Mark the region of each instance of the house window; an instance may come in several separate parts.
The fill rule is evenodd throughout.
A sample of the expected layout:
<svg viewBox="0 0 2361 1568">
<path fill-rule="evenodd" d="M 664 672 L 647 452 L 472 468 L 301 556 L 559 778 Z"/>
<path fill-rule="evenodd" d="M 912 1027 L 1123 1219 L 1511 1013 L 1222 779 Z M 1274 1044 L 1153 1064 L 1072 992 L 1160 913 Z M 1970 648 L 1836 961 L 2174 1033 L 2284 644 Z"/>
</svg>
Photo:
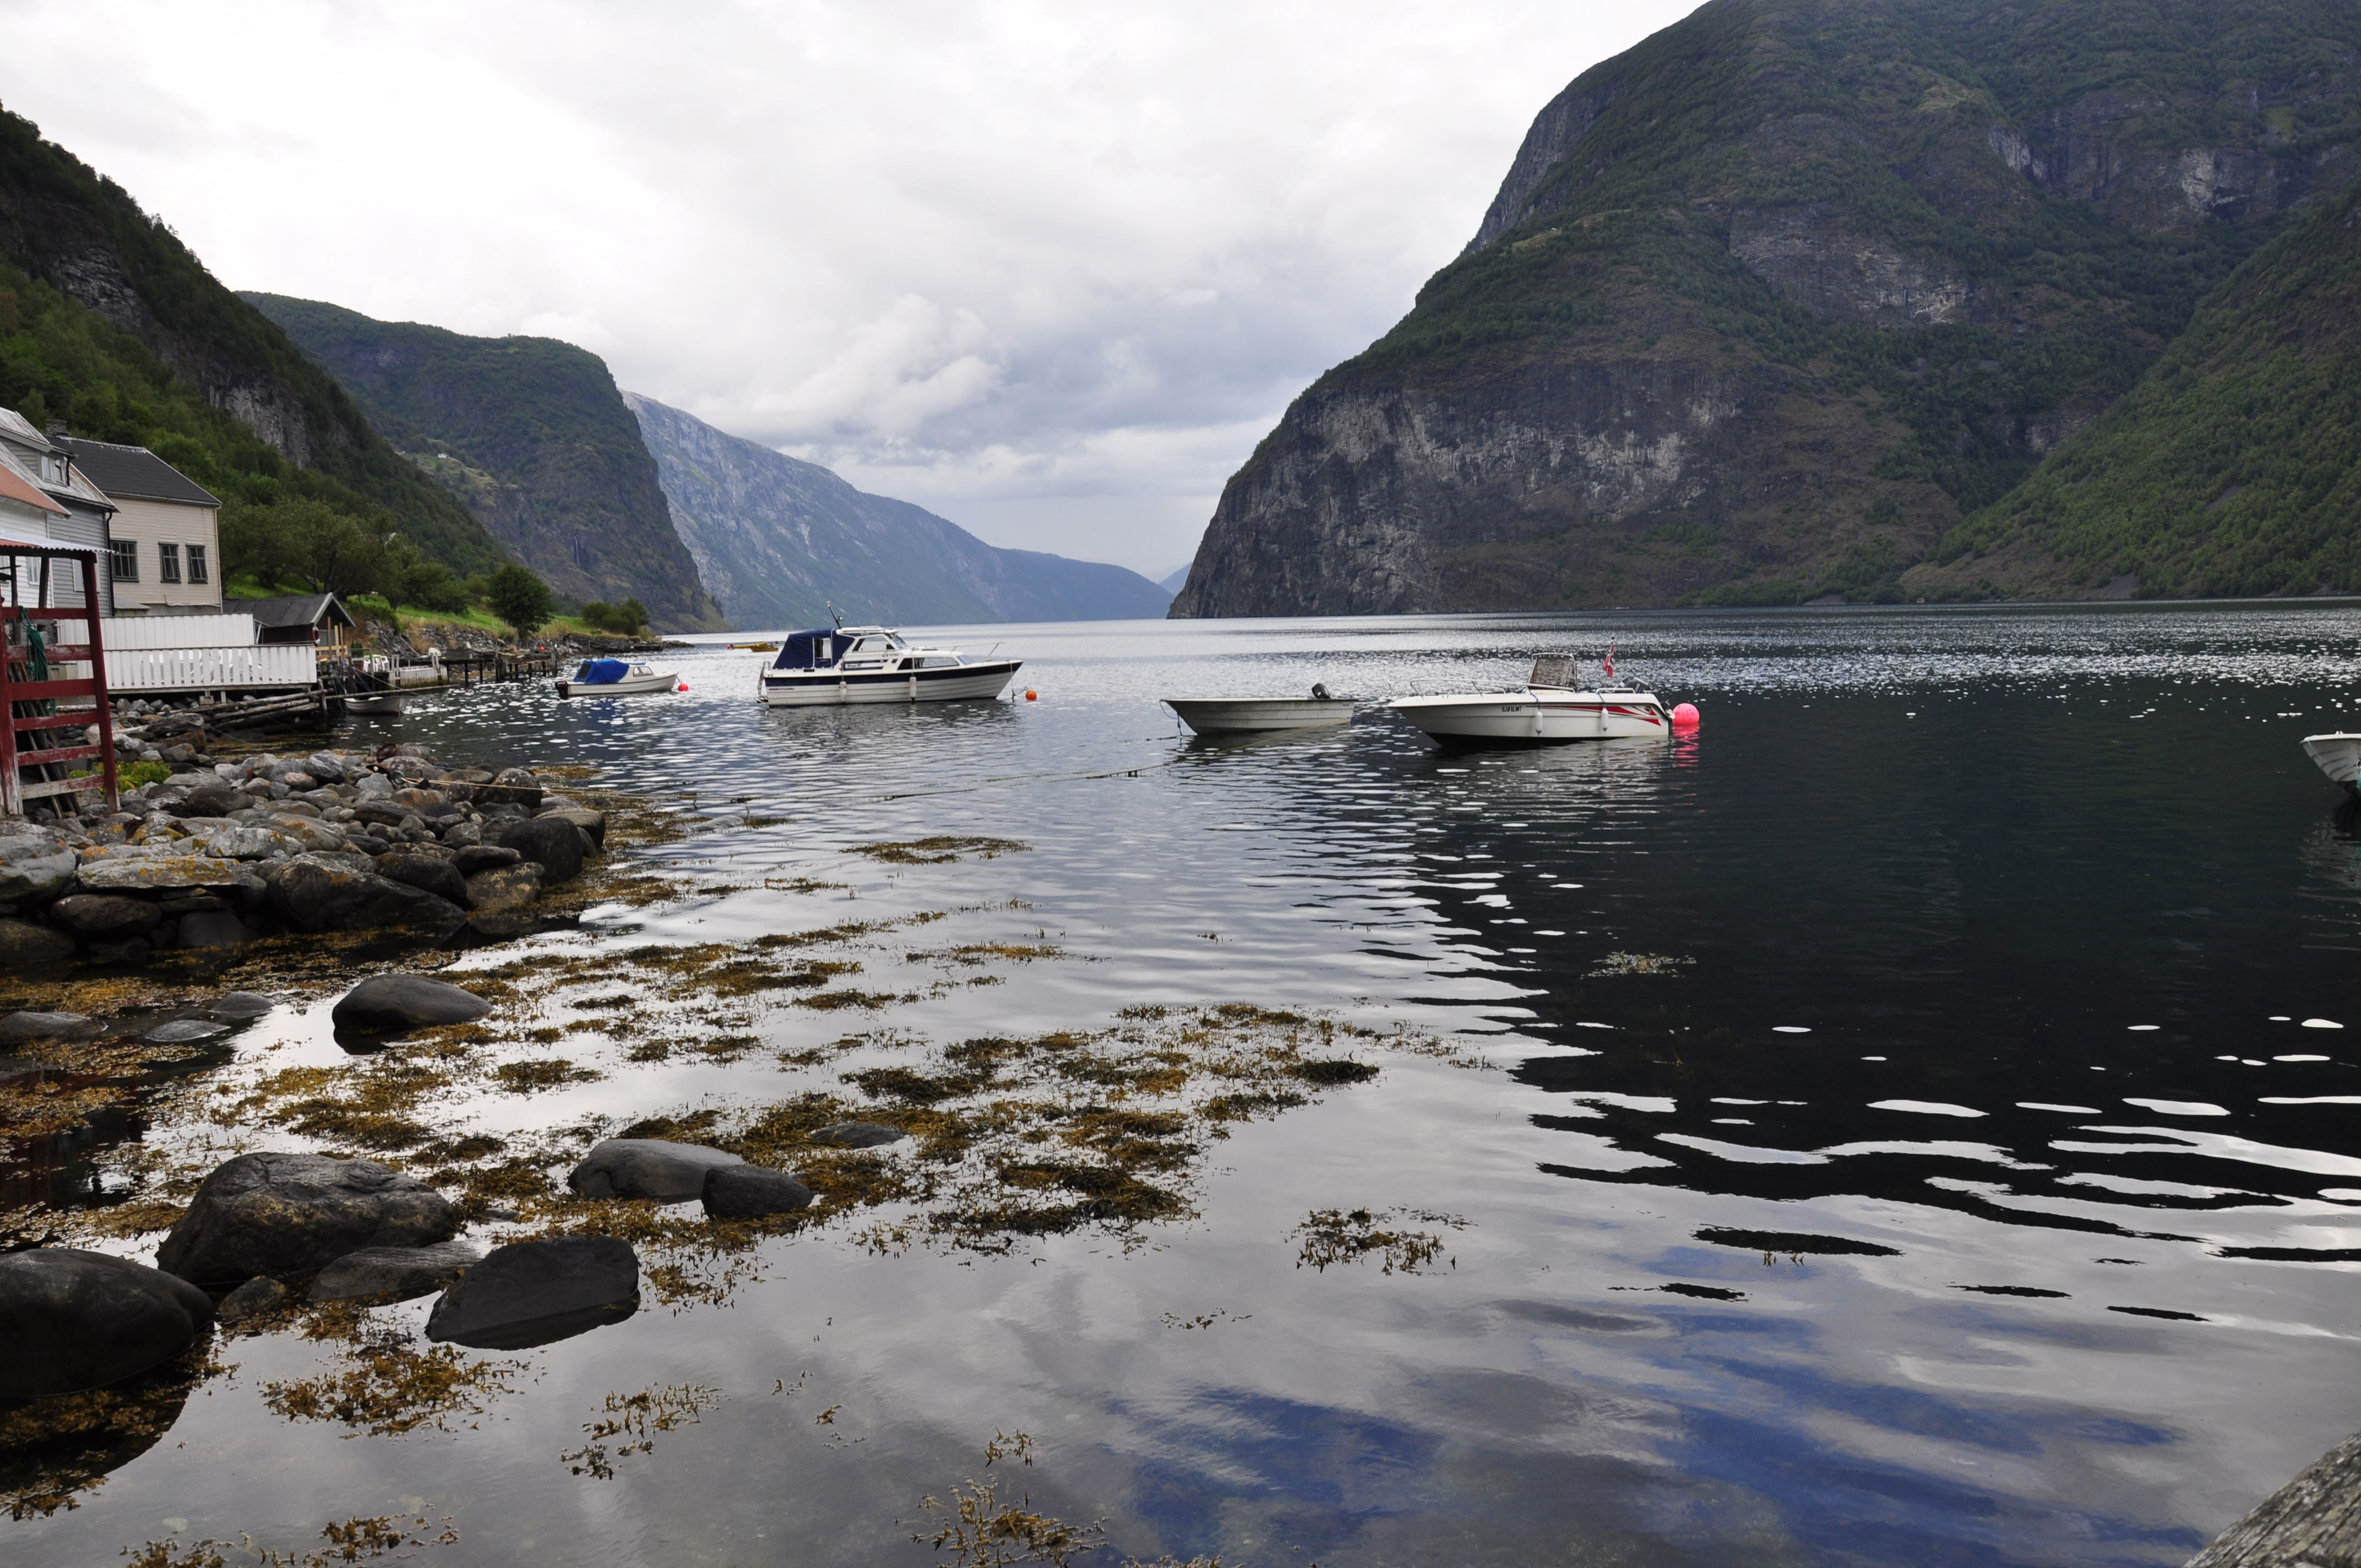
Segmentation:
<svg viewBox="0 0 2361 1568">
<path fill-rule="evenodd" d="M 191 543 L 186 546 L 187 563 L 187 581 L 193 585 L 201 585 L 209 583 L 207 548 L 204 544 Z"/>
<path fill-rule="evenodd" d="M 111 541 L 111 576 L 114 581 L 121 583 L 136 583 L 139 580 L 137 545 L 135 540 L 123 539 Z"/>
<path fill-rule="evenodd" d="M 159 583 L 175 584 L 181 582 L 181 568 L 180 547 L 177 543 L 159 542 Z"/>
</svg>

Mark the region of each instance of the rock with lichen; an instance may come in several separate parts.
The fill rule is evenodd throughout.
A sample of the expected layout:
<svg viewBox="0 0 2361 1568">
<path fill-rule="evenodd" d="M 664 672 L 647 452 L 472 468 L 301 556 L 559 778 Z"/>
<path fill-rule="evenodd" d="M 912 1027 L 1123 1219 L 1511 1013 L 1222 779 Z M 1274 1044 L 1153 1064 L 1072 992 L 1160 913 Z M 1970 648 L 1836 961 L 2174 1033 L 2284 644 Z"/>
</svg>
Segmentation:
<svg viewBox="0 0 2361 1568">
<path fill-rule="evenodd" d="M 368 1246 L 418 1246 L 448 1240 L 458 1229 L 458 1215 L 450 1201 L 422 1183 L 375 1161 L 291 1151 L 241 1155 L 213 1170 L 158 1252 L 159 1268 L 201 1284 L 311 1273 L 348 1253 Z"/>
</svg>

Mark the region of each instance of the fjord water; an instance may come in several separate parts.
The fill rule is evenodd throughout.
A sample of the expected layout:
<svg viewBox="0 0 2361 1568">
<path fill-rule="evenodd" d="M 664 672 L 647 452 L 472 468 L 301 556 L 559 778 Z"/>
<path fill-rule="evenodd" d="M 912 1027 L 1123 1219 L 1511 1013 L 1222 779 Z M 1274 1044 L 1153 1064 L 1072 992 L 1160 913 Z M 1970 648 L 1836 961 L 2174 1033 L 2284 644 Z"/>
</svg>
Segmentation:
<svg viewBox="0 0 2361 1568">
<path fill-rule="evenodd" d="M 2297 749 L 2302 733 L 2352 725 L 2361 610 L 2305 605 L 1861 610 L 1000 627 L 961 635 L 1020 653 L 1038 703 L 767 712 L 750 702 L 757 656 L 712 648 L 679 657 L 686 695 L 559 705 L 544 688 L 446 693 L 398 730 L 478 755 L 594 762 L 614 784 L 692 801 L 696 831 L 653 853 L 702 892 L 658 912 L 609 911 L 549 950 L 660 938 L 731 940 L 903 910 L 950 910 L 958 940 L 1052 942 L 1066 955 L 868 1021 L 934 1040 L 1104 1025 L 1130 1005 L 1246 1002 L 1459 1045 L 1457 1058 L 1363 1042 L 1381 1074 L 1219 1144 L 1191 1222 L 1019 1243 L 1007 1255 L 865 1247 L 849 1224 L 773 1243 L 725 1305 L 664 1309 L 531 1354 L 532 1370 L 471 1429 L 382 1440 L 280 1423 L 254 1390 L 317 1359 L 294 1338 L 241 1341 L 169 1437 L 71 1512 L 0 1528 L 0 1558 L 93 1563 L 165 1533 L 296 1541 L 324 1519 L 416 1508 L 456 1524 L 436 1563 L 891 1563 L 929 1561 L 918 1500 L 975 1473 L 994 1431 L 1030 1433 L 1036 1463 L 1005 1483 L 1062 1519 L 1105 1520 L 1110 1553 L 1284 1563 L 2174 1563 L 2361 1421 L 2361 1072 L 2355 1071 L 2361 849 L 2352 811 Z M 1345 729 L 1224 745 L 1179 736 L 1159 695 L 1398 694 L 1513 685 L 1535 652 L 1595 653 L 1613 641 L 1628 674 L 1705 716 L 1694 737 L 1524 751 L 1444 752 L 1377 708 Z M 629 1067 L 534 1103 L 544 1124 L 778 1100 L 801 1085 L 771 1057 Z M 608 1391 L 695 1381 L 730 1398 L 600 1481 L 558 1463 Z M 1301 1264 L 1292 1228 L 1324 1209 L 1364 1210 L 1444 1242 L 1418 1271 Z M 840 851 L 928 834 L 992 834 L 1031 848 L 988 861 L 887 869 Z M 268 1022 L 240 1048 L 335 1058 L 315 1014 Z M 837 1036 L 847 1022 L 777 1009 L 762 1026 L 782 1048 Z M 851 884 L 815 894 L 763 886 L 800 875 Z"/>
</svg>

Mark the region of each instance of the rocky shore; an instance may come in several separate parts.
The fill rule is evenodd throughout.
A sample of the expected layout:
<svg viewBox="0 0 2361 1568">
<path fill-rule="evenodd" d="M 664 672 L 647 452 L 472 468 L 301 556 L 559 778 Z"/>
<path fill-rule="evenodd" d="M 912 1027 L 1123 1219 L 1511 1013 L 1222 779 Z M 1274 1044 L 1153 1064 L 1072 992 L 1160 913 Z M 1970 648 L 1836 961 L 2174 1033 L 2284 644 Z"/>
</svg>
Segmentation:
<svg viewBox="0 0 2361 1568">
<path fill-rule="evenodd" d="M 533 905 L 546 888 L 573 880 L 605 846 L 606 816 L 560 793 L 556 780 L 526 771 L 446 766 L 423 746 L 405 745 L 375 751 L 324 750 L 296 756 L 268 754 L 197 768 L 123 795 L 119 811 L 38 821 L 0 819 L 0 969 L 23 971 L 59 962 L 122 963 L 162 948 L 230 948 L 277 933 L 401 931 L 429 941 L 517 937 L 537 927 Z"/>
</svg>

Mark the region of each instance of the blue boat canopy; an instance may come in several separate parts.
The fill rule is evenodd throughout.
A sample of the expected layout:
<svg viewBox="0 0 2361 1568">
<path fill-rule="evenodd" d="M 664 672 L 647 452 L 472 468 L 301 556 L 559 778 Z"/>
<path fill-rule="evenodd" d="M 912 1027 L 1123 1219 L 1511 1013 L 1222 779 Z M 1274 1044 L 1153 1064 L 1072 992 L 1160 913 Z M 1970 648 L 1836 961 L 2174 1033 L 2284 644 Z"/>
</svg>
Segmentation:
<svg viewBox="0 0 2361 1568">
<path fill-rule="evenodd" d="M 603 685 L 619 683 L 629 674 L 629 666 L 624 661 L 612 659 L 597 659 L 585 662 L 576 678 L 579 685 Z"/>
<path fill-rule="evenodd" d="M 829 667 L 837 663 L 850 639 L 832 628 L 790 632 L 785 636 L 773 667 L 781 670 L 807 670 Z"/>
</svg>

